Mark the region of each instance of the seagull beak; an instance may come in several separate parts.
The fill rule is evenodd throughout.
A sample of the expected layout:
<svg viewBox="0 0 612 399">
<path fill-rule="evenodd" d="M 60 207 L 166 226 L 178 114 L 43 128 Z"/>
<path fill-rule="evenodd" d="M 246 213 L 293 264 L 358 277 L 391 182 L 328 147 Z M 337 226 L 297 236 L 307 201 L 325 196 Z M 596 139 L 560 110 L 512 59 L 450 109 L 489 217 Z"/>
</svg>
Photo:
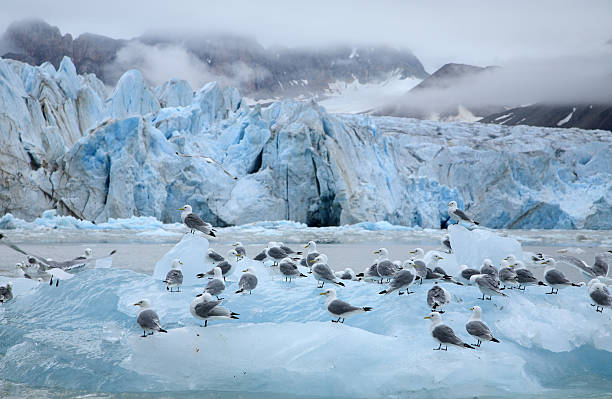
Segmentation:
<svg viewBox="0 0 612 399">
<path fill-rule="evenodd" d="M 412 250 L 408 252 L 411 254 L 415 254 L 417 252 L 413 250 Z"/>
<path fill-rule="evenodd" d="M 379 254 L 380 252 L 381 251 L 378 250 L 374 251 L 374 254 Z"/>
<path fill-rule="evenodd" d="M 472 311 L 474 310 L 474 307 L 472 307 L 470 308 L 468 309 Z"/>
<path fill-rule="evenodd" d="M 322 292 L 318 295 L 326 295 L 326 293 L 324 292 Z"/>
<path fill-rule="evenodd" d="M 238 245 L 239 244 L 233 243 L 232 246 L 234 246 L 234 247 Z"/>
<path fill-rule="evenodd" d="M 178 210 L 182 211 L 185 209 L 183 208 L 178 208 Z"/>
<path fill-rule="evenodd" d="M 179 261 L 179 264 L 183 265 L 183 262 L 181 261 Z"/>
<path fill-rule="evenodd" d="M 424 319 L 431 319 L 431 316 L 425 316 Z"/>
<path fill-rule="evenodd" d="M 439 257 L 440 260 L 445 259 L 443 257 Z"/>
<path fill-rule="evenodd" d="M 248 269 L 244 269 L 246 270 L 242 270 L 243 273 L 248 271 Z"/>
<path fill-rule="evenodd" d="M 139 306 L 140 304 L 141 303 L 137 303 L 133 304 L 133 306 Z"/>
<path fill-rule="evenodd" d="M 308 244 L 304 246 L 304 248 L 308 248 L 310 246 Z"/>
</svg>

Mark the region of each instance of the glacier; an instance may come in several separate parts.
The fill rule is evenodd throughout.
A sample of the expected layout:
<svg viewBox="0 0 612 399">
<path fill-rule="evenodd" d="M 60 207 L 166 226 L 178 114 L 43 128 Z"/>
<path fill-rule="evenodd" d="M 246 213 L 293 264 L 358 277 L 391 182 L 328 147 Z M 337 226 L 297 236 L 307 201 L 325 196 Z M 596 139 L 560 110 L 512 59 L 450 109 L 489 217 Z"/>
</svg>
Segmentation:
<svg viewBox="0 0 612 399">
<path fill-rule="evenodd" d="M 469 307 L 478 304 L 483 308 L 483 317 L 501 343 L 486 343 L 476 351 L 452 347 L 446 352 L 431 351 L 436 345 L 430 335 L 426 294 L 430 284 L 412 286 L 413 295 L 379 295 L 381 284 L 345 280 L 346 288 L 337 287 L 338 297 L 353 304 L 374 307 L 373 311 L 348 319 L 345 324 L 331 323 L 315 280 L 310 277 L 286 283 L 274 269 L 245 258 L 227 282 L 224 305 L 240 315 L 240 320 L 213 321 L 205 329 L 189 313 L 189 303 L 205 284 L 184 286 L 179 293 L 168 293 L 159 276 L 151 276 L 119 268 L 84 270 L 55 288 L 25 279 L 0 277 L 0 285 L 9 280 L 14 284 L 15 299 L 0 307 L 0 376 L 14 383 L 79 391 L 114 392 L 217 392 L 348 397 L 404 397 L 408 395 L 456 397 L 534 395 L 564 397 L 585 389 L 591 394 L 602 394 L 612 389 L 612 328 L 610 312 L 597 313 L 591 308 L 586 288 L 568 288 L 556 296 L 545 295 L 546 287 L 529 287 L 525 292 L 507 291 L 509 297 L 480 302 L 477 287 L 445 284 L 453 297 L 442 318 L 461 338 L 471 342 L 464 328 L 470 314 Z M 509 239 L 501 244 L 493 234 L 467 230 L 457 226 L 450 230 L 452 246 L 457 247 L 470 243 L 481 256 L 472 260 L 481 263 L 483 256 L 497 257 L 517 244 Z M 132 304 L 144 298 L 149 299 L 168 333 L 143 338 L 135 321 L 137 310 Z M 251 295 L 234 294 L 241 269 L 254 264 L 260 282 Z M 187 237 L 167 254 L 173 256 L 185 251 L 204 250 L 209 246 L 204 238 Z M 458 254 L 462 262 L 468 258 Z"/>
<path fill-rule="evenodd" d="M 424 121 L 402 118 L 332 114 L 313 101 L 278 101 L 266 107 L 248 105 L 237 90 L 211 82 L 194 91 L 187 82 L 174 79 L 157 88 L 149 88 L 139 70 L 126 71 L 110 94 L 94 75 L 77 75 L 70 59 L 65 57 L 57 70 L 48 62 L 37 67 L 0 58 L 0 212 L 31 220 L 49 208 L 57 209 L 60 214 L 101 223 L 111 219 L 149 216 L 166 223 L 180 221 L 177 208 L 188 202 L 204 219 L 220 227 L 266 220 L 291 220 L 311 226 L 329 226 L 385 221 L 395 225 L 441 228 L 448 223 L 447 203 L 453 199 L 484 225 L 491 228 L 612 229 L 612 136 L 605 131 Z M 234 181 L 217 166 L 197 157 L 187 158 L 176 154 L 211 156 L 238 179 Z"/>
</svg>

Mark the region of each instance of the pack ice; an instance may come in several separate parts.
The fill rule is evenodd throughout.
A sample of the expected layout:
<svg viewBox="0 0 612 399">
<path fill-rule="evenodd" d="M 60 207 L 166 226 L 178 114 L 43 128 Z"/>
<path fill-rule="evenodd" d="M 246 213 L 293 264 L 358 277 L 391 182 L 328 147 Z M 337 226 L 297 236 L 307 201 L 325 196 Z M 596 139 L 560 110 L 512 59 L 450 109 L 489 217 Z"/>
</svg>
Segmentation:
<svg viewBox="0 0 612 399">
<path fill-rule="evenodd" d="M 332 323 L 312 276 L 287 283 L 271 268 L 248 259 L 240 261 L 236 273 L 228 278 L 223 305 L 240 315 L 239 320 L 213 321 L 205 329 L 190 315 L 189 303 L 205 284 L 185 286 L 179 293 L 168 293 L 159 277 L 172 257 L 190 258 L 184 251 L 205 252 L 208 246 L 204 239 L 192 239 L 189 234 L 158 263 L 154 277 L 117 268 L 85 270 L 57 287 L 16 279 L 15 299 L 0 307 L 0 372 L 4 379 L 25 384 L 68 389 L 118 392 L 201 391 L 290 395 L 322 395 L 340 397 L 403 397 L 411 393 L 429 396 L 460 397 L 516 395 L 557 395 L 589 382 L 589 392 L 609 392 L 612 370 L 611 312 L 596 313 L 590 305 L 585 287 L 563 289 L 558 296 L 545 295 L 546 287 L 528 287 L 525 292 L 507 291 L 508 297 L 496 297 L 491 301 L 480 301 L 478 288 L 445 284 L 453 297 L 442 318 L 464 341 L 473 342 L 464 329 L 473 305 L 482 306 L 484 319 L 501 343 L 487 343 L 475 350 L 452 347 L 446 352 L 431 350 L 438 345 L 430 337 L 426 293 L 430 284 L 412 286 L 414 295 L 379 295 L 382 285 L 345 280 L 346 288 L 337 287 L 338 296 L 354 305 L 374 307 L 373 311 L 347 319 L 345 324 Z M 496 260 L 518 247 L 516 241 L 458 227 L 450 231 L 453 248 L 470 244 L 473 251 L 456 257 L 474 267 L 486 256 Z M 137 311 L 133 304 L 144 298 L 149 299 L 168 333 L 142 338 L 135 322 Z M 234 294 L 241 269 L 256 263 L 259 285 L 251 295 Z M 186 263 L 184 272 L 186 277 L 195 271 Z"/>
<path fill-rule="evenodd" d="M 224 88 L 213 82 L 194 91 L 187 82 L 174 79 L 157 88 L 148 88 L 139 70 L 126 71 L 110 94 L 94 75 L 78 76 L 70 58 L 64 58 L 57 71 L 49 62 L 37 67 L 16 61 L 0 59 L 0 176 L 4 189 L 0 194 L 5 211 L 29 220 L 54 207 L 63 214 L 100 223 L 112 218 L 150 216 L 166 223 L 179 221 L 178 207 L 188 202 L 207 221 L 220 226 L 267 220 L 292 220 L 314 226 L 384 221 L 399 225 L 441 228 L 448 219 L 446 204 L 454 199 L 480 223 L 491 228 L 612 228 L 612 135 L 604 131 L 421 121 L 413 119 L 331 114 L 314 102 L 280 101 L 265 108 L 248 106 L 236 89 Z M 198 157 L 183 157 L 176 154 L 211 156 L 238 180 L 231 179 L 219 166 Z"/>
</svg>

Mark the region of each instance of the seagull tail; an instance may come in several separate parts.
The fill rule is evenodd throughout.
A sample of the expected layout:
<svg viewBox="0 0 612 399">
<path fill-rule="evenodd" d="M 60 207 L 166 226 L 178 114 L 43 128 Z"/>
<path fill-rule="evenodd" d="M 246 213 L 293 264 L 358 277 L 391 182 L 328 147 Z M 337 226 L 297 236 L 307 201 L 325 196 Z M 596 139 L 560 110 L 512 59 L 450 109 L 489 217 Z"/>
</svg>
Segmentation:
<svg viewBox="0 0 612 399">
<path fill-rule="evenodd" d="M 572 286 L 577 287 L 582 287 L 582 284 L 580 283 L 571 283 Z"/>
<path fill-rule="evenodd" d="M 113 250 L 109 253 L 109 257 L 110 256 L 114 255 L 117 251 L 118 250 Z"/>
<path fill-rule="evenodd" d="M 475 349 L 474 347 L 466 343 L 463 343 L 463 347 L 471 349 Z"/>
<path fill-rule="evenodd" d="M 543 283 L 545 282 L 540 281 L 539 280 L 537 284 L 543 286 L 547 286 L 547 284 Z"/>
<path fill-rule="evenodd" d="M 387 294 L 387 290 L 382 290 L 384 291 L 380 291 L 379 294 L 383 295 L 381 294 Z"/>
<path fill-rule="evenodd" d="M 340 282 L 338 282 L 334 281 L 333 283 L 340 286 L 345 287 L 344 283 Z"/>
<path fill-rule="evenodd" d="M 479 225 L 481 223 L 474 221 L 473 222 L 475 225 Z"/>
<path fill-rule="evenodd" d="M 370 307 L 364 307 L 362 308 L 364 312 L 372 311 L 374 309 Z"/>
<path fill-rule="evenodd" d="M 501 342 L 497 339 L 493 337 L 492 336 L 491 342 L 499 343 Z"/>
<path fill-rule="evenodd" d="M 241 315 L 239 313 L 231 312 L 231 316 L 236 316 Z"/>
<path fill-rule="evenodd" d="M 296 251 L 296 254 L 301 255 L 304 253 L 302 251 L 298 251 L 297 253 Z"/>
<path fill-rule="evenodd" d="M 236 294 L 244 292 L 244 289 L 240 288 L 242 289 L 240 289 L 235 292 Z"/>
<path fill-rule="evenodd" d="M 203 278 L 207 275 L 204 273 L 200 273 L 195 276 L 198 278 Z"/>
<path fill-rule="evenodd" d="M 360 274 L 356 274 L 356 278 L 357 277 L 361 278 L 364 277 L 364 273 L 358 273 Z"/>
<path fill-rule="evenodd" d="M 163 333 L 167 333 L 167 330 L 163 329 L 164 328 L 159 328 L 158 331 Z"/>
<path fill-rule="evenodd" d="M 299 277 L 306 277 L 308 276 L 302 273 L 300 273 Z"/>
<path fill-rule="evenodd" d="M 216 237 L 215 233 L 212 231 L 211 230 L 208 234 L 213 237 Z"/>
</svg>

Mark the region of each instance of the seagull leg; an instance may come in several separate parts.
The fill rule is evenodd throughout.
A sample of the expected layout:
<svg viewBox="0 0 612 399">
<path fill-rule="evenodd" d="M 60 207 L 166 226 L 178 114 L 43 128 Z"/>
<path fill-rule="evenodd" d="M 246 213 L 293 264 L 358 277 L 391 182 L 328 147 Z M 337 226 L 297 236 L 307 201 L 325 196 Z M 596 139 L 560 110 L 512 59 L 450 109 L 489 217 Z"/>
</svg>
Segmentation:
<svg viewBox="0 0 612 399">
<path fill-rule="evenodd" d="M 440 343 L 438 348 L 434 348 L 433 350 L 443 350 L 441 348 L 442 344 Z"/>
<path fill-rule="evenodd" d="M 143 335 L 140 337 L 146 337 L 147 336 L 146 331 L 143 330 Z"/>
<path fill-rule="evenodd" d="M 487 298 L 485 299 L 489 300 L 492 300 L 492 297 L 490 296 Z"/>
<path fill-rule="evenodd" d="M 482 298 L 478 298 L 478 299 L 483 300 L 485 300 L 485 297 L 484 292 Z"/>
<path fill-rule="evenodd" d="M 59 283 L 59 279 L 56 279 L 56 281 L 55 286 L 58 287 Z"/>
<path fill-rule="evenodd" d="M 341 322 L 343 325 L 345 320 L 343 317 Z"/>
<path fill-rule="evenodd" d="M 205 327 L 207 327 L 207 320 L 205 320 L 204 328 Z"/>
<path fill-rule="evenodd" d="M 400 296 L 404 294 L 402 291 L 398 291 L 398 293 Z"/>
<path fill-rule="evenodd" d="M 441 350 L 447 351 L 448 349 L 447 345 L 446 344 L 444 349 Z"/>
<path fill-rule="evenodd" d="M 168 292 L 170 290 L 168 286 L 167 285 L 166 289 Z"/>
<path fill-rule="evenodd" d="M 52 275 L 50 281 L 49 285 L 52 286 L 53 284 L 53 277 Z"/>
<path fill-rule="evenodd" d="M 555 294 L 554 288 L 552 286 L 551 288 L 551 292 L 547 292 L 546 294 Z"/>
</svg>

